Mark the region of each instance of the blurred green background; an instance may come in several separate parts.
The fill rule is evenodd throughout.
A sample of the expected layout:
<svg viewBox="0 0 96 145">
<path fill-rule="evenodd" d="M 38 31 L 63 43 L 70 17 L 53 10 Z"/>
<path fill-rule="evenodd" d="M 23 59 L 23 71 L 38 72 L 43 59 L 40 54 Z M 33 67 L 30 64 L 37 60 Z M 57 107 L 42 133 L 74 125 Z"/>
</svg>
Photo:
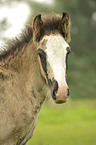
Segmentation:
<svg viewBox="0 0 96 145">
<path fill-rule="evenodd" d="M 57 105 L 53 103 L 51 99 L 47 99 L 39 115 L 37 126 L 34 137 L 28 142 L 28 145 L 34 144 L 35 145 L 96 145 L 96 0 L 40 0 L 16 0 L 15 3 L 24 3 L 29 6 L 30 12 L 29 16 L 26 23 L 28 23 L 36 14 L 41 13 L 49 13 L 53 12 L 62 14 L 63 11 L 67 11 L 71 18 L 71 41 L 70 45 L 72 49 L 72 53 L 70 54 L 68 64 L 67 81 L 69 85 L 71 92 L 69 101 L 65 104 L 61 105 Z M 10 25 L 9 25 L 6 17 L 0 21 L 0 39 L 5 40 L 8 39 L 2 35 Z M 7 0 L 5 1 L 1 0 L 0 7 L 5 5 L 9 7 L 13 7 L 13 0 Z"/>
</svg>

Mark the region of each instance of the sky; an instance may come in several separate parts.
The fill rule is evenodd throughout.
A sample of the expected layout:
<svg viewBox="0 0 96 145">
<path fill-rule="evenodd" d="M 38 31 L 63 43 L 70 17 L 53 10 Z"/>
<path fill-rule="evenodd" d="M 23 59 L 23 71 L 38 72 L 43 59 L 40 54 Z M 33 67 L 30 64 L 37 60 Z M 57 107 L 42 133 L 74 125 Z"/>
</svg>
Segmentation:
<svg viewBox="0 0 96 145">
<path fill-rule="evenodd" d="M 8 17 L 7 18 L 9 24 L 9 28 L 2 34 L 2 37 L 8 37 L 9 39 L 16 36 L 22 29 L 23 28 L 24 28 L 25 23 L 27 20 L 30 14 L 30 9 L 27 3 L 21 2 L 19 4 L 15 2 L 14 1 L 13 7 L 7 6 L 3 5 L 5 6 L 0 7 L 0 20 L 1 22 L 4 18 Z M 38 3 L 43 3 L 44 5 L 44 3 L 48 5 L 48 4 L 51 5 L 54 3 L 54 0 L 31 0 Z M 1 47 L 4 42 L 1 39 L 0 41 L 0 45 Z"/>
<path fill-rule="evenodd" d="M 16 7 L 13 7 L 11 8 L 7 6 L 2 6 L 4 7 L 0 8 L 0 21 L 4 20 L 2 19 L 7 17 L 8 23 L 9 23 L 9 27 L 5 32 L 4 34 L 3 32 L 3 36 L 6 37 L 10 38 L 15 37 L 24 26 L 25 22 L 27 21 L 27 17 L 28 17 L 30 12 L 29 7 L 27 4 L 21 3 L 20 4 L 16 4 Z M 1 42 L 2 44 L 2 41 Z"/>
</svg>

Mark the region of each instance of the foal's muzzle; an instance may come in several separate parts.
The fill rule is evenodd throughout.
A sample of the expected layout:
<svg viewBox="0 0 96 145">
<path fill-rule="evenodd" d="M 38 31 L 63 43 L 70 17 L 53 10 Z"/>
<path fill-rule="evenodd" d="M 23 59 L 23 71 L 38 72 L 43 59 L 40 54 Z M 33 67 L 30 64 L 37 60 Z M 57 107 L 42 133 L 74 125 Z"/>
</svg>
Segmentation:
<svg viewBox="0 0 96 145">
<path fill-rule="evenodd" d="M 58 84 L 56 80 L 51 80 L 53 81 L 49 80 L 49 83 L 51 90 L 52 97 L 55 102 L 56 103 L 60 104 L 61 103 L 65 103 L 66 102 L 69 95 L 69 89 L 67 85 L 63 86 L 65 85 L 58 86 Z"/>
</svg>

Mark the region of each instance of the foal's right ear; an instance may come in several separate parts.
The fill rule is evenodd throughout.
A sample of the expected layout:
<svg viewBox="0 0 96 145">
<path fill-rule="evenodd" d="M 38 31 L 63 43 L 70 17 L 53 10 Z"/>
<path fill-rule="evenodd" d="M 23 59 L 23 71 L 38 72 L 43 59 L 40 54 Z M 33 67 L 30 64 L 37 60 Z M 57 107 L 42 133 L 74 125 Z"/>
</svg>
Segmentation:
<svg viewBox="0 0 96 145">
<path fill-rule="evenodd" d="M 39 14 L 34 18 L 32 26 L 33 30 L 33 36 L 34 34 L 33 38 L 34 36 L 37 41 L 41 40 L 40 39 L 40 37 L 43 32 L 43 22 L 41 18 L 41 14 Z"/>
<path fill-rule="evenodd" d="M 39 14 L 34 18 L 33 23 L 33 29 L 35 30 L 40 27 L 41 23 L 42 25 L 41 14 Z"/>
</svg>

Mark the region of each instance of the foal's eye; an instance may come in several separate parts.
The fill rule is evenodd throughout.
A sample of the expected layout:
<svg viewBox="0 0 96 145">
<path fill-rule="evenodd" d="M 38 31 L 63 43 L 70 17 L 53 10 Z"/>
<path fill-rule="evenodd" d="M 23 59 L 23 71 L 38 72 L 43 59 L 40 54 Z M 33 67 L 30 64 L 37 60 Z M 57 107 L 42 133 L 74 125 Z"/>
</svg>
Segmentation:
<svg viewBox="0 0 96 145">
<path fill-rule="evenodd" d="M 71 48 L 69 47 L 67 47 L 66 50 L 67 50 L 66 61 L 66 69 L 68 69 L 68 56 L 71 52 Z"/>
<path fill-rule="evenodd" d="M 69 47 L 66 48 L 67 52 L 67 55 L 71 53 L 71 48 Z"/>
<path fill-rule="evenodd" d="M 46 58 L 46 54 L 43 50 L 39 48 L 38 50 L 38 54 L 40 58 L 42 66 L 45 72 L 47 72 L 47 67 Z"/>
</svg>

